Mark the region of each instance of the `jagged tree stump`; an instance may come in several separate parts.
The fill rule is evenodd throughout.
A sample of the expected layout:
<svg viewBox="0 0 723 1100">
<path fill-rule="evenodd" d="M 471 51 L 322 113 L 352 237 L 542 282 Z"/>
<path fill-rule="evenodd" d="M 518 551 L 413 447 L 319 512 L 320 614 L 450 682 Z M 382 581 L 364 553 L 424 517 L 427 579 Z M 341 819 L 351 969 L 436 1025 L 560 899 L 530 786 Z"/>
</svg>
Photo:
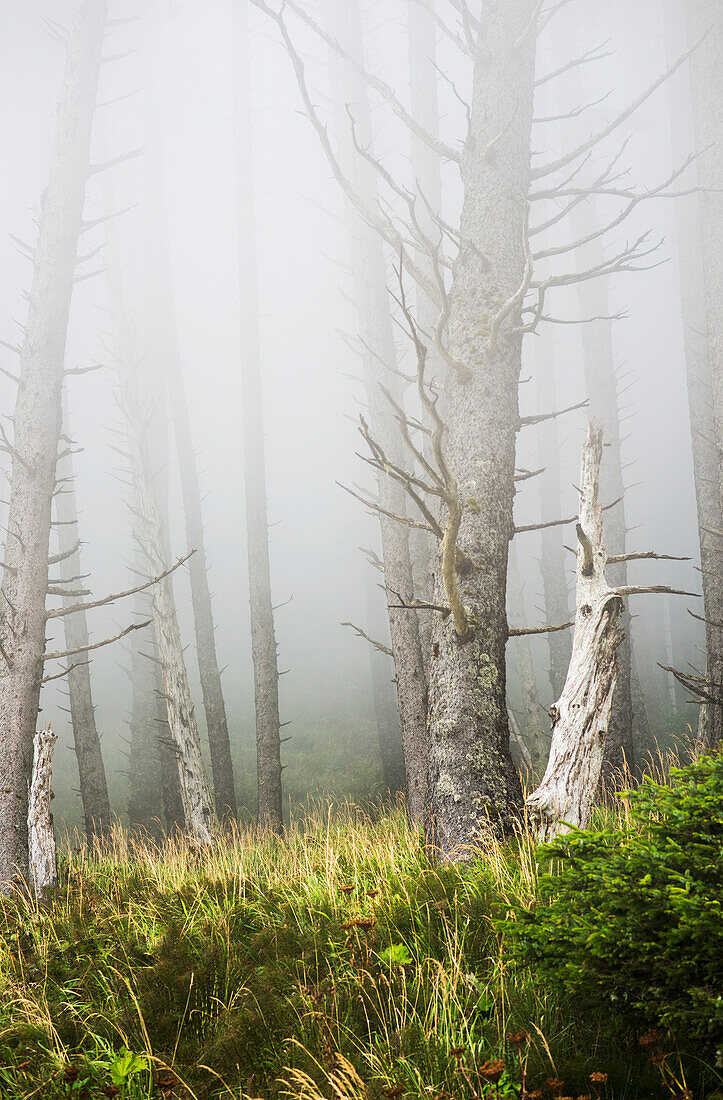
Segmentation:
<svg viewBox="0 0 723 1100">
<path fill-rule="evenodd" d="M 624 606 L 621 594 L 608 585 L 605 575 L 606 555 L 603 538 L 603 517 L 599 497 L 599 477 L 603 443 L 603 430 L 591 423 L 582 452 L 577 558 L 576 609 L 573 649 L 565 684 L 560 698 L 551 708 L 552 740 L 547 769 L 540 785 L 527 799 L 526 805 L 540 840 L 548 840 L 568 827 L 583 827 L 587 824 L 599 784 L 612 705 L 619 670 L 617 650 L 625 635 L 618 623 Z"/>
</svg>

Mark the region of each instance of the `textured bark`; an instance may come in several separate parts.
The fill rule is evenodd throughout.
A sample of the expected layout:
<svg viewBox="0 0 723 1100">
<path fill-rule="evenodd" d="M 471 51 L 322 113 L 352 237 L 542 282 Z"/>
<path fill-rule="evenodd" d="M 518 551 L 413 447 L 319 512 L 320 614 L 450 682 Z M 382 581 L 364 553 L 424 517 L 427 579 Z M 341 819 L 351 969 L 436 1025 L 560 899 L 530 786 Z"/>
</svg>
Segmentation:
<svg viewBox="0 0 723 1100">
<path fill-rule="evenodd" d="M 464 193 L 461 226 L 462 247 L 454 268 L 448 341 L 453 356 L 471 371 L 468 382 L 451 373 L 447 383 L 446 458 L 466 504 L 459 543 L 475 568 L 462 579 L 462 592 L 474 631 L 471 640 L 462 645 L 449 618 L 435 622 L 429 680 L 430 786 L 428 840 L 444 859 L 465 858 L 480 831 L 490 823 L 501 833 L 509 829 L 521 797 L 519 780 L 510 755 L 505 676 L 507 558 L 513 527 L 514 480 L 521 337 L 510 330 L 519 324 L 519 306 L 511 307 L 495 346 L 490 342 L 496 315 L 522 286 L 526 264 L 524 243 L 530 175 L 530 136 L 534 83 L 535 45 L 533 0 L 511 0 L 484 19 L 476 51 L 470 127 L 461 162 Z M 439 559 L 435 564 L 433 600 L 441 604 L 444 594 Z"/>
<path fill-rule="evenodd" d="M 541 767 L 547 760 L 549 749 L 549 740 L 544 713 L 540 700 L 530 637 L 522 635 L 514 638 L 514 645 L 524 717 L 524 724 L 520 734 L 527 748 L 532 767 L 538 774 Z M 523 626 L 527 620 L 525 613 L 522 583 L 517 554 L 513 544 L 509 558 L 508 589 L 508 605 L 512 625 Z"/>
<path fill-rule="evenodd" d="M 599 497 L 600 467 L 603 450 L 603 432 L 598 426 L 590 425 L 583 449 L 580 482 L 580 506 L 578 534 L 575 629 L 572 656 L 563 692 L 551 711 L 553 730 L 549 761 L 541 785 L 527 798 L 526 805 L 540 840 L 548 840 L 568 826 L 583 828 L 587 825 L 601 777 L 606 740 L 619 668 L 617 654 L 623 635 L 619 622 L 623 607 L 621 596 L 606 581 L 605 570 L 607 557 L 603 539 L 603 515 Z"/>
<path fill-rule="evenodd" d="M 566 578 L 569 565 L 560 528 L 551 527 L 541 530 L 541 552 L 540 565 L 547 624 L 561 624 L 569 621 L 570 596 Z M 539 423 L 537 427 L 539 466 L 544 470 L 540 477 L 541 523 L 562 515 L 560 445 L 557 420 L 552 418 Z M 567 631 L 556 631 L 548 633 L 549 663 L 548 673 L 554 699 L 558 698 L 562 691 L 569 666 L 572 647 L 571 634 Z M 557 409 L 554 358 L 547 340 L 537 342 L 536 359 L 538 382 L 539 408 Z"/>
<path fill-rule="evenodd" d="M 241 375 L 247 545 L 256 727 L 258 797 L 258 822 L 260 826 L 278 831 L 283 829 L 282 772 L 280 735 L 278 659 L 271 588 L 259 318 L 258 283 L 255 240 L 248 34 L 245 4 L 236 4 L 233 12 L 235 50 L 237 202 L 240 260 L 240 312 L 242 339 Z"/>
<path fill-rule="evenodd" d="M 68 659 L 69 672 L 67 677 L 71 718 L 83 809 L 86 838 L 106 835 L 111 823 L 111 813 L 101 745 L 95 718 L 89 659 L 81 657 Z M 58 549 L 64 560 L 57 566 L 59 579 L 70 578 L 71 590 L 79 585 L 72 579 L 82 577 L 77 508 L 72 457 L 68 454 L 59 465 L 61 480 L 56 497 L 56 516 L 58 520 Z M 87 646 L 90 639 L 85 611 L 79 611 L 64 617 L 65 649 L 78 650 Z M 77 603 L 77 597 L 65 594 L 62 606 L 67 607 Z M 65 435 L 71 436 L 66 404 L 64 411 Z"/>
<path fill-rule="evenodd" d="M 56 886 L 58 882 L 56 847 L 52 815 L 50 807 L 52 796 L 52 763 L 57 736 L 49 728 L 35 733 L 33 763 L 28 806 L 28 836 L 30 877 L 36 896 L 42 898 L 49 888 Z"/>
<path fill-rule="evenodd" d="M 723 14 L 716 0 L 688 0 L 686 7 L 689 39 L 692 44 L 710 27 L 710 33 L 691 58 L 691 91 L 697 150 L 704 151 L 697 164 L 699 186 L 707 190 L 678 208 L 678 253 L 681 283 L 687 380 L 699 529 L 708 662 L 707 674 L 719 699 L 723 694 L 723 580 L 720 567 L 721 538 L 711 532 L 723 530 L 723 255 L 723 196 L 720 190 L 723 177 L 723 151 L 720 144 L 723 131 L 723 76 L 720 65 L 723 54 Z M 723 737 L 723 704 L 704 706 L 701 732 L 712 749 L 720 745 Z M 688 151 L 689 122 L 677 96 L 672 106 L 674 151 Z"/>
<path fill-rule="evenodd" d="M 38 241 L 34 256 L 34 271 L 21 356 L 20 376 L 13 422 L 14 440 L 7 542 L 5 547 L 0 628 L 0 776 L 0 890 L 17 873 L 28 873 L 27 807 L 45 638 L 45 606 L 52 493 L 54 488 L 61 421 L 61 391 L 66 337 L 89 163 L 89 150 L 106 12 L 105 0 L 83 0 L 70 27 L 63 88 L 57 114 L 55 140 L 50 162 L 48 183 L 42 198 Z"/>
<path fill-rule="evenodd" d="M 362 221 L 349 202 L 345 203 L 352 269 L 363 352 L 364 374 L 371 434 L 391 461 L 407 466 L 409 462 L 392 408 L 380 388 L 384 385 L 400 406 L 403 402 L 403 391 L 395 374 L 396 356 L 383 246 L 378 234 Z M 427 687 L 417 613 L 389 608 L 389 625 L 394 659 L 406 778 L 407 805 L 411 821 L 422 823 L 427 786 Z M 355 122 L 358 144 L 365 149 L 373 147 L 367 88 L 363 79 L 334 55 L 330 57 L 340 161 L 369 205 L 376 206 L 377 194 L 373 167 L 355 157 L 345 103 L 349 103 Z M 414 581 L 407 528 L 386 516 L 380 516 L 382 552 L 387 604 L 409 603 L 414 597 Z M 333 18 L 332 33 L 360 61 L 363 56 L 362 31 L 357 0 L 333 0 L 331 7 Z M 386 475 L 378 478 L 378 496 L 381 507 L 399 517 L 406 514 L 406 496 L 403 488 Z"/>
</svg>

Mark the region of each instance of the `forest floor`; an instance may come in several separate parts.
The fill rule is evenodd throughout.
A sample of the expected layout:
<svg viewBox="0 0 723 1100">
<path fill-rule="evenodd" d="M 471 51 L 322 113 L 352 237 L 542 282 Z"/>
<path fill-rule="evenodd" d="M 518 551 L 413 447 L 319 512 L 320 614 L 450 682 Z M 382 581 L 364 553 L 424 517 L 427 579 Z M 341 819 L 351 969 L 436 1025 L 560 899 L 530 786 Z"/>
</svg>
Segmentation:
<svg viewBox="0 0 723 1100">
<path fill-rule="evenodd" d="M 520 1097 L 523 1083 L 532 1097 L 652 1098 L 670 1096 L 644 1049 L 617 1036 L 605 1020 L 566 999 L 562 992 L 507 960 L 498 921 L 534 900 L 538 873 L 534 841 L 525 832 L 505 847 L 490 841 L 470 866 L 433 866 L 401 808 L 319 807 L 291 825 L 284 838 L 240 830 L 208 850 L 194 849 L 184 838 L 155 845 L 132 840 L 118 827 L 105 851 L 93 855 L 70 837 L 61 862 L 61 886 L 45 907 L 24 896 L 0 902 L 0 1096 L 9 1100 L 64 1097 L 68 1100 L 242 1097 L 353 1100 L 414 1097 L 442 1100 Z"/>
</svg>

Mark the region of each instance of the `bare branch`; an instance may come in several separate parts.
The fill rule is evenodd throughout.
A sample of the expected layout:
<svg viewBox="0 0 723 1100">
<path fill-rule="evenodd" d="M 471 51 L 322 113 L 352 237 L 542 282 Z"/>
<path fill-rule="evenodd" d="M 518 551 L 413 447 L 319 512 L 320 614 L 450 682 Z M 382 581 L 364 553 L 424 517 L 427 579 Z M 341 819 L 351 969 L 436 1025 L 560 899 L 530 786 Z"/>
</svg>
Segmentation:
<svg viewBox="0 0 723 1100">
<path fill-rule="evenodd" d="M 168 569 L 140 585 L 123 591 L 111 594 L 99 600 L 75 604 L 68 607 L 63 607 L 46 612 L 46 619 L 62 617 L 82 611 L 84 612 L 98 607 L 110 604 L 118 600 L 143 591 L 155 585 L 170 575 L 183 565 L 196 551 L 192 550 Z"/>
<path fill-rule="evenodd" d="M 128 627 L 113 637 L 107 638 L 100 642 L 89 644 L 85 646 L 70 650 L 46 653 L 43 657 L 44 662 L 52 660 L 60 659 L 92 651 L 106 646 L 125 637 L 130 633 L 137 630 L 143 629 L 151 624 L 154 620 L 150 619 L 140 623 L 132 624 Z"/>
<path fill-rule="evenodd" d="M 574 626 L 574 620 L 567 623 L 558 625 L 551 625 L 539 627 L 512 627 L 508 628 L 508 636 L 513 637 L 528 635 L 536 635 L 565 630 Z"/>
<path fill-rule="evenodd" d="M 365 640 L 377 650 L 393 658 L 393 652 L 391 648 L 375 640 L 359 627 L 350 622 L 341 622 L 341 626 L 350 628 L 355 632 L 356 636 Z"/>
<path fill-rule="evenodd" d="M 607 557 L 607 564 L 616 564 L 624 562 L 639 560 L 660 560 L 683 561 L 688 561 L 693 560 L 689 557 L 668 555 L 659 553 L 652 551 L 646 552 L 633 552 L 620 555 L 611 555 Z"/>
<path fill-rule="evenodd" d="M 697 48 L 709 32 L 708 32 L 688 49 L 651 85 L 645 90 L 623 111 L 608 124 L 575 149 L 552 162 L 532 171 L 531 176 L 532 180 L 538 179 L 558 171 L 573 162 L 586 153 L 610 135 L 624 122 L 664 84 Z"/>
</svg>

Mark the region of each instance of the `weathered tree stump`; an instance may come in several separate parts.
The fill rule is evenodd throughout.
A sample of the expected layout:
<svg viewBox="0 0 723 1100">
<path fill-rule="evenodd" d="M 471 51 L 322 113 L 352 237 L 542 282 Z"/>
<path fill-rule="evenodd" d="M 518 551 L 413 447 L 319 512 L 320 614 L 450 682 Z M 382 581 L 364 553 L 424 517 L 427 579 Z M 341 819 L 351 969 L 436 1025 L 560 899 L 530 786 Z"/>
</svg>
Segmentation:
<svg viewBox="0 0 723 1100">
<path fill-rule="evenodd" d="M 48 889 L 57 885 L 58 880 L 56 847 L 52 814 L 50 808 L 52 793 L 52 763 L 57 737 L 48 725 L 48 729 L 37 731 L 34 737 L 34 753 L 28 812 L 29 865 L 31 879 L 36 896 L 42 899 Z"/>
<path fill-rule="evenodd" d="M 562 695 L 551 709 L 552 741 L 548 763 L 542 782 L 525 802 L 540 840 L 548 840 L 568 826 L 583 827 L 587 824 L 599 784 L 612 705 L 619 670 L 617 650 L 625 635 L 618 622 L 624 606 L 621 594 L 609 586 L 605 576 L 606 554 L 603 539 L 603 519 L 599 496 L 599 476 L 603 442 L 602 429 L 590 424 L 582 453 L 577 559 L 576 612 L 572 655 Z"/>
</svg>

